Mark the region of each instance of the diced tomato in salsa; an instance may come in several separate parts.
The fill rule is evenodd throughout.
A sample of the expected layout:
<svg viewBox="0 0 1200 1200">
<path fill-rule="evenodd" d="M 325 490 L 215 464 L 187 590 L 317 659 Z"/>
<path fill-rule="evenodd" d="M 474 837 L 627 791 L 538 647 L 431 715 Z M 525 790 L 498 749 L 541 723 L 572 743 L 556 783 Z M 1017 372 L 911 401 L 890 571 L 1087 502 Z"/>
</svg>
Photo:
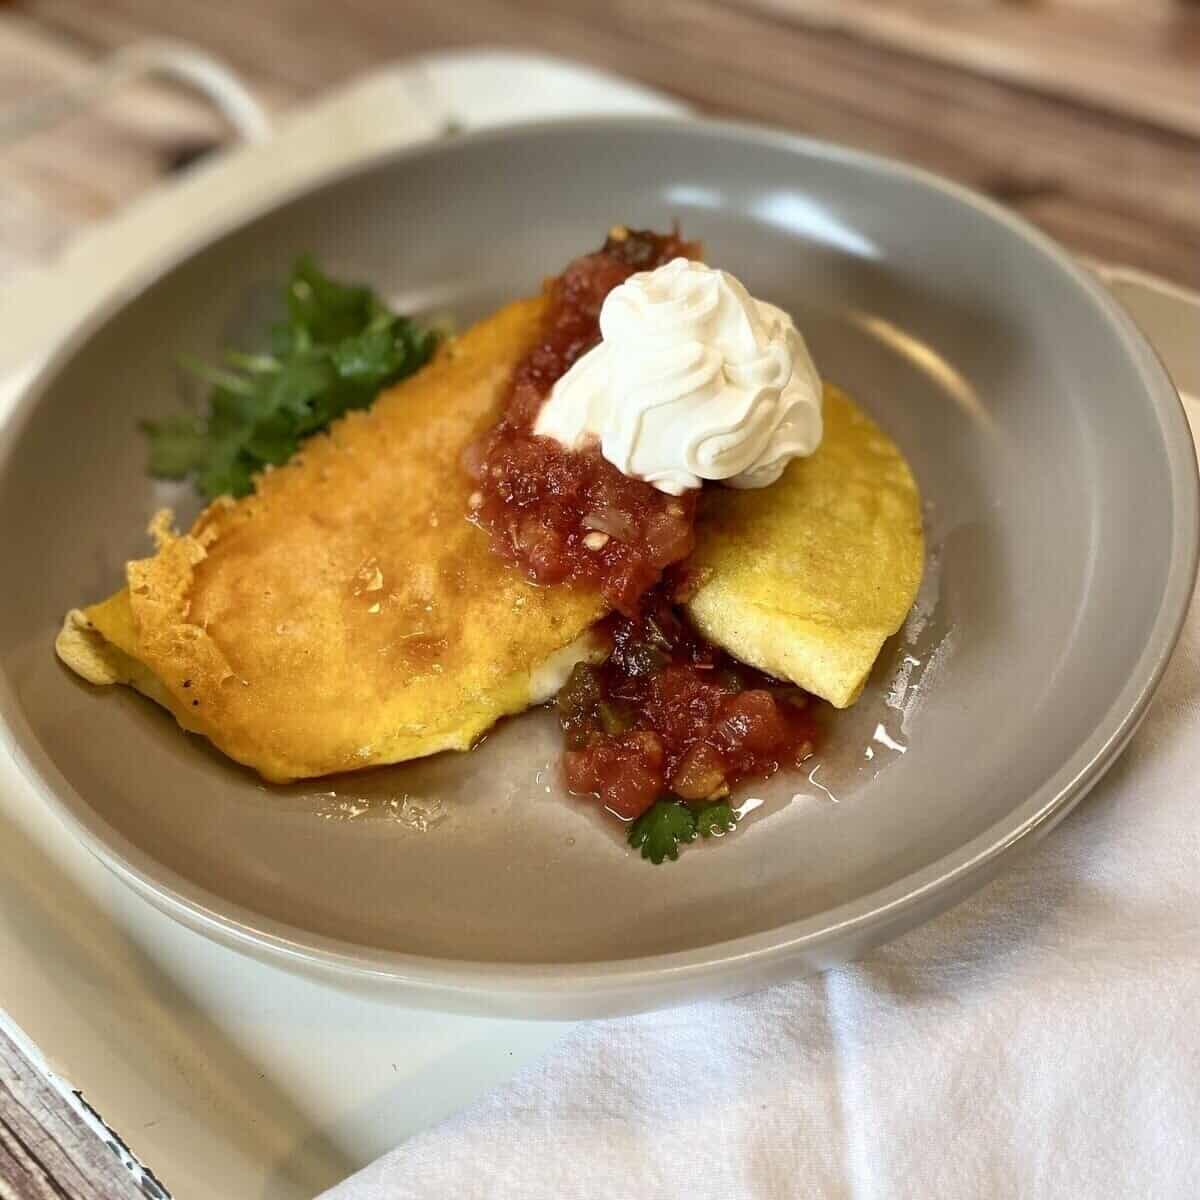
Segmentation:
<svg viewBox="0 0 1200 1200">
<path fill-rule="evenodd" d="M 619 817 L 632 820 L 649 808 L 664 791 L 664 750 L 662 741 L 654 732 L 641 730 L 618 735 L 598 735 L 581 750 L 567 751 L 565 769 L 569 789 L 577 794 L 593 794 L 602 798 L 606 806 Z"/>
<path fill-rule="evenodd" d="M 697 493 L 674 498 L 623 474 L 602 457 L 597 447 L 573 453 L 552 440 L 532 435 L 533 422 L 554 384 L 576 360 L 600 341 L 599 312 L 608 292 L 636 271 L 651 269 L 696 250 L 678 236 L 615 230 L 601 250 L 578 259 L 549 285 L 549 304 L 541 340 L 516 368 L 505 414 L 466 461 L 477 482 L 479 503 L 474 517 L 490 534 L 493 550 L 520 564 L 536 583 L 586 582 L 595 585 L 615 608 L 632 615 L 642 594 L 654 585 L 668 565 L 684 558 L 692 549 Z"/>
<path fill-rule="evenodd" d="M 740 778 L 769 775 L 783 765 L 798 764 L 811 754 L 817 732 L 806 694 L 738 663 L 690 629 L 673 608 L 687 577 L 681 564 L 693 548 L 698 491 L 674 498 L 617 471 L 593 446 L 577 453 L 531 433 L 539 410 L 554 384 L 577 359 L 599 342 L 599 312 L 608 292 L 632 274 L 696 252 L 678 236 L 615 230 L 600 251 L 578 259 L 548 285 L 549 303 L 541 340 L 516 368 L 503 418 L 463 460 L 478 485 L 474 518 L 489 533 L 493 550 L 519 565 L 539 584 L 584 583 L 597 587 L 616 611 L 604 622 L 613 652 L 602 666 L 578 665 L 556 700 L 566 743 L 565 775 L 572 792 L 595 796 L 621 819 L 636 819 L 667 792 L 694 804 L 724 796 Z"/>
<path fill-rule="evenodd" d="M 568 748 L 564 764 L 568 787 L 576 793 L 596 795 L 618 817 L 635 818 L 668 791 L 691 803 L 721 798 L 740 778 L 769 776 L 781 767 L 798 765 L 812 754 L 818 731 L 807 694 L 738 663 L 698 635 L 673 611 L 670 581 L 649 592 L 637 619 L 615 614 L 605 622 L 614 647 L 608 660 L 599 666 L 579 665 L 556 701 Z"/>
</svg>

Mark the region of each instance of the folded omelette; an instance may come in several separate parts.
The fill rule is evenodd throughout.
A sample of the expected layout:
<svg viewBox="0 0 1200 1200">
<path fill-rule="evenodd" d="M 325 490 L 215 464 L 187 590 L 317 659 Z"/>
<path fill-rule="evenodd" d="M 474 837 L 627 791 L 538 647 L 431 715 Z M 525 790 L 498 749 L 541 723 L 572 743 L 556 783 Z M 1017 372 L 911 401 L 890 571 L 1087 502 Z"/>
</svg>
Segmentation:
<svg viewBox="0 0 1200 1200">
<path fill-rule="evenodd" d="M 911 471 L 896 445 L 841 391 L 826 384 L 823 397 L 824 437 L 813 456 L 793 460 L 779 481 L 765 489 L 706 489 L 697 526 L 697 546 L 689 563 L 704 582 L 687 606 L 690 618 L 704 636 L 744 662 L 797 685 L 842 709 L 857 700 L 885 640 L 900 628 L 915 598 L 925 566 L 921 502 Z"/>
<path fill-rule="evenodd" d="M 214 502 L 183 535 L 171 530 L 169 513 L 155 519 L 156 554 L 127 566 L 127 586 L 104 602 L 69 613 L 56 643 L 60 659 L 93 684 L 129 684 L 170 710 L 183 728 L 206 736 L 228 756 L 279 782 L 392 763 L 471 745 L 499 718 L 549 698 L 574 662 L 604 652 L 587 634 L 608 608 L 599 593 L 585 588 L 537 588 L 489 549 L 487 534 L 465 519 L 472 483 L 458 464 L 463 449 L 498 419 L 510 374 L 538 337 L 545 300 L 514 302 L 444 346 L 428 367 L 308 441 L 289 463 L 259 477 L 254 495 Z M 827 388 L 825 439 L 815 456 L 793 462 L 778 484 L 754 492 L 711 488 L 704 498 L 693 565 L 701 584 L 687 606 L 701 632 L 736 656 L 844 707 L 856 699 L 884 640 L 899 628 L 916 594 L 924 557 L 918 490 L 897 447 L 841 393 Z"/>
</svg>

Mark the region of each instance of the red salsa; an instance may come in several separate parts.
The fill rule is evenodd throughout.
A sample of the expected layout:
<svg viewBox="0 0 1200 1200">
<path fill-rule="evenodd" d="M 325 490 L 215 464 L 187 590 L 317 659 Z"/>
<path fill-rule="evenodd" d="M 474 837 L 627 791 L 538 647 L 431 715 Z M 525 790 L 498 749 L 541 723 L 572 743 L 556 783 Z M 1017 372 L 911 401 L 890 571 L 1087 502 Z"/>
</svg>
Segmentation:
<svg viewBox="0 0 1200 1200">
<path fill-rule="evenodd" d="M 685 557 L 692 549 L 697 492 L 675 498 L 624 474 L 602 457 L 597 446 L 576 453 L 531 432 L 538 413 L 555 382 L 600 339 L 599 313 L 607 293 L 637 271 L 651 270 L 679 256 L 695 255 L 697 248 L 677 236 L 615 229 L 600 251 L 577 259 L 549 286 L 549 303 L 541 339 L 515 370 L 505 414 L 468 456 L 467 467 L 477 481 L 475 519 L 489 532 L 493 550 L 520 565 L 537 584 L 584 583 L 597 587 L 612 606 L 631 616 L 637 612 L 639 598 L 658 581 L 665 567 Z"/>
<path fill-rule="evenodd" d="M 676 612 L 669 580 L 648 594 L 637 619 L 614 613 L 605 622 L 614 649 L 602 665 L 578 664 L 556 702 L 567 746 L 565 769 L 568 786 L 575 793 L 596 795 L 617 817 L 635 819 L 667 792 L 691 804 L 711 803 L 728 795 L 731 786 L 743 777 L 767 777 L 783 766 L 797 766 L 812 754 L 817 731 L 806 692 L 784 684 L 738 662 L 698 635 Z"/>
<path fill-rule="evenodd" d="M 699 808 L 720 801 L 740 778 L 769 775 L 782 766 L 797 765 L 812 753 L 816 730 L 807 694 L 745 666 L 699 636 L 674 608 L 687 574 L 681 564 L 693 548 L 698 490 L 676 498 L 617 471 L 594 446 L 575 452 L 532 432 L 540 407 L 566 369 L 600 341 L 599 312 L 607 293 L 636 271 L 650 270 L 678 256 L 695 256 L 697 248 L 677 236 L 614 229 L 601 250 L 578 259 L 548 285 L 549 302 L 541 338 L 515 370 L 505 411 L 496 426 L 468 453 L 466 465 L 476 482 L 472 518 L 489 532 L 493 551 L 518 564 L 537 584 L 582 584 L 597 587 L 615 610 L 602 625 L 613 645 L 610 657 L 600 666 L 579 664 L 556 700 L 566 743 L 565 775 L 573 793 L 596 796 L 615 816 L 637 820 L 663 798 Z M 691 815 L 664 822 L 672 858 L 679 828 L 696 828 Z"/>
</svg>

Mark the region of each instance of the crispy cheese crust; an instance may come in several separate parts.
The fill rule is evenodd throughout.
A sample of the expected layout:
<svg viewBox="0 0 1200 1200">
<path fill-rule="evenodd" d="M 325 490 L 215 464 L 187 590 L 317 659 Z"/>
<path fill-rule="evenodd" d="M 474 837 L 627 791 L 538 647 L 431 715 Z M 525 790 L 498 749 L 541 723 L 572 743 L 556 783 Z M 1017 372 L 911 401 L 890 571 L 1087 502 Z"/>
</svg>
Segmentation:
<svg viewBox="0 0 1200 1200">
<path fill-rule="evenodd" d="M 458 463 L 465 445 L 495 421 L 513 368 L 538 335 L 543 309 L 541 298 L 511 304 L 444 347 L 429 367 L 381 396 L 369 410 L 350 414 L 307 443 L 288 465 L 259 477 L 255 495 L 211 504 L 188 533 L 177 536 L 159 522 L 157 554 L 128 564 L 126 591 L 69 619 L 57 647 L 64 660 L 89 679 L 107 673 L 152 694 L 184 724 L 272 781 L 285 781 L 396 762 L 449 749 L 466 749 L 501 716 L 528 707 L 532 674 L 602 616 L 606 607 L 599 595 L 582 590 L 534 588 L 489 549 L 486 535 L 466 519 L 471 482 Z"/>
</svg>

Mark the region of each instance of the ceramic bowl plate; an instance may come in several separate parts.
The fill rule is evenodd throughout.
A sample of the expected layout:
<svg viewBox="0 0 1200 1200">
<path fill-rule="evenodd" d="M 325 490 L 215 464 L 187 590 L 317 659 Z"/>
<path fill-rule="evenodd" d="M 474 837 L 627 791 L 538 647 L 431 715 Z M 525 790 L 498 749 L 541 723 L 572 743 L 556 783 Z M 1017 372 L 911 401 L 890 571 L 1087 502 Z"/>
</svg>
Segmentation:
<svg viewBox="0 0 1200 1200">
<path fill-rule="evenodd" d="M 1059 820 L 1113 760 L 1137 725 L 1176 639 L 1194 577 L 1197 539 L 1196 463 L 1179 402 L 1155 357 L 1111 299 L 1053 244 L 993 204 L 919 171 L 830 146 L 722 125 L 606 119 L 493 132 L 396 155 L 311 189 L 189 253 L 71 337 L 29 389 L 0 436 L 0 692 L 5 740 L 37 791 L 122 878 L 165 910 L 213 937 L 351 982 L 380 981 L 406 1001 L 469 1011 L 552 1017 L 620 1012 L 742 990 L 857 954 L 951 904 L 984 881 L 1009 853 Z M 335 273 L 366 277 L 403 306 L 470 319 L 525 293 L 616 223 L 663 227 L 675 218 L 754 291 L 794 313 L 824 374 L 850 391 L 901 444 L 925 493 L 930 552 L 926 585 L 905 631 L 887 648 L 862 703 L 836 721 L 820 762 L 748 793 L 759 804 L 734 834 L 655 869 L 625 847 L 615 826 L 562 792 L 554 765 L 559 742 L 547 713 L 510 720 L 476 752 L 304 787 L 270 788 L 178 729 L 161 710 L 124 689 L 96 692 L 57 664 L 51 643 L 65 609 L 116 589 L 126 559 L 146 553 L 148 515 L 167 502 L 189 519 L 196 506 L 186 490 L 146 480 L 137 418 L 179 405 L 179 354 L 207 354 L 265 321 L 262 303 L 299 251 L 310 250 Z"/>
</svg>

